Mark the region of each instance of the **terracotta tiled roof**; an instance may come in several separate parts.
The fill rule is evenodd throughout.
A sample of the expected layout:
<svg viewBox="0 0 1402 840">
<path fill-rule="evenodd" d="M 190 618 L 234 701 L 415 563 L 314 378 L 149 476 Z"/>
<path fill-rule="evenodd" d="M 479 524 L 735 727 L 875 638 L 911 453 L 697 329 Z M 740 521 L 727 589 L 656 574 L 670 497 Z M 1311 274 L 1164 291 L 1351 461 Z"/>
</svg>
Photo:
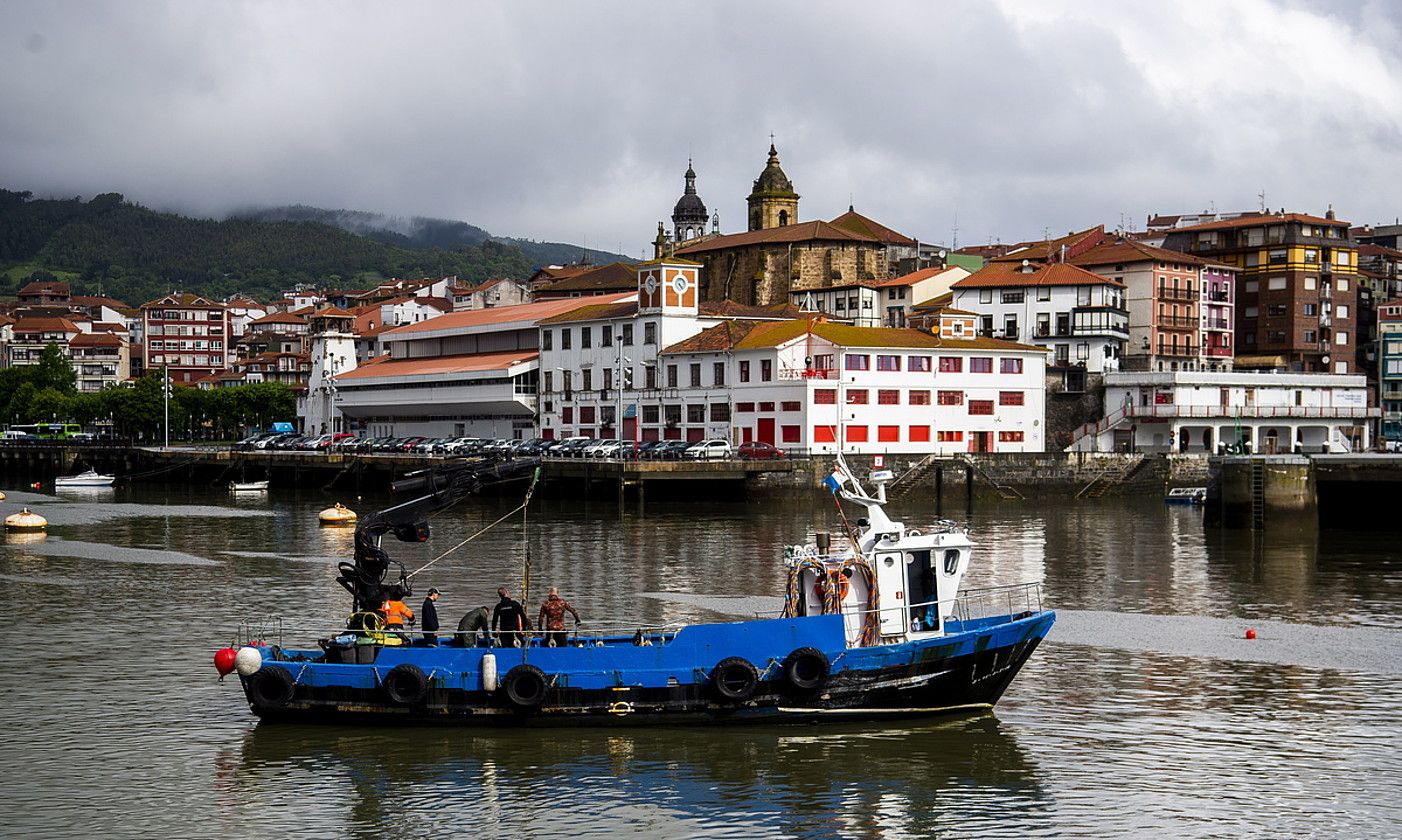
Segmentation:
<svg viewBox="0 0 1402 840">
<path fill-rule="evenodd" d="M 895 231 L 857 212 L 849 206 L 849 211 L 831 220 L 830 224 L 842 229 L 865 236 L 874 238 L 881 242 L 892 245 L 900 245 L 913 247 L 918 244 L 916 240 Z"/>
<path fill-rule="evenodd" d="M 71 321 L 66 318 L 58 317 L 22 317 L 12 326 L 15 334 L 37 332 L 69 332 L 76 333 L 80 332 L 79 328 Z"/>
<path fill-rule="evenodd" d="M 1294 213 L 1246 216 L 1227 220 L 1221 220 L 1173 229 L 1165 232 L 1173 234 L 1188 232 L 1234 229 L 1290 222 L 1294 222 L 1341 227 L 1350 227 L 1348 222 L 1305 214 Z"/>
<path fill-rule="evenodd" d="M 1081 267 L 1065 263 L 1032 264 L 1033 271 L 1024 273 L 1019 264 L 991 262 L 982 269 L 954 283 L 953 289 L 996 287 L 1106 285 L 1122 288 L 1124 284 L 1111 278 L 1095 274 Z"/>
<path fill-rule="evenodd" d="M 116 336 L 110 333 L 79 333 L 69 341 L 70 346 L 75 347 L 121 347 L 123 342 Z"/>
<path fill-rule="evenodd" d="M 337 379 L 341 382 L 365 379 L 456 373 L 483 372 L 505 370 L 515 365 L 538 359 L 539 352 L 535 350 L 518 350 L 499 353 L 452 355 L 426 358 L 394 359 L 387 355 L 374 358 L 347 373 L 340 374 Z"/>
<path fill-rule="evenodd" d="M 789 320 L 777 322 L 725 322 L 663 349 L 662 354 L 679 354 L 779 347 L 810 333 L 838 346 L 864 348 L 922 348 L 1027 350 L 1045 352 L 1045 348 L 992 338 L 977 338 L 966 340 L 945 340 L 932 333 L 914 329 L 852 326 L 817 320 Z"/>
<path fill-rule="evenodd" d="M 412 338 L 415 333 L 448 330 L 462 330 L 494 324 L 521 322 L 536 322 L 586 306 L 604 305 L 621 302 L 637 292 L 628 292 L 615 295 L 553 299 L 512 306 L 470 310 L 445 314 L 432 319 L 398 327 L 391 331 L 394 337 Z"/>
<path fill-rule="evenodd" d="M 1395 259 L 1402 259 L 1402 250 L 1391 248 L 1386 246 L 1368 243 L 1360 243 L 1356 246 L 1360 257 L 1373 256 L 1384 256 L 1391 257 Z"/>
<path fill-rule="evenodd" d="M 917 304 L 912 307 L 913 310 L 942 309 L 946 309 L 952 305 L 953 297 L 953 292 L 951 291 Z"/>
<path fill-rule="evenodd" d="M 714 237 L 676 250 L 676 255 L 683 256 L 752 245 L 792 243 L 814 241 L 825 241 L 879 243 L 876 237 L 852 232 L 824 221 L 809 222 Z"/>
<path fill-rule="evenodd" d="M 36 281 L 28 284 L 19 290 L 18 296 L 68 296 L 70 292 L 70 286 L 67 282 L 55 281 Z"/>
<path fill-rule="evenodd" d="M 1085 251 L 1104 241 L 1105 233 L 1103 224 L 1092 228 L 1068 234 L 1053 240 L 1021 243 L 1003 255 L 990 257 L 990 262 L 1020 262 L 1024 259 L 1035 261 L 1048 261 L 1059 258 L 1063 246 L 1065 246 L 1067 259 Z"/>
<path fill-rule="evenodd" d="M 638 305 L 636 301 L 625 301 L 625 302 L 582 305 L 577 308 L 539 321 L 539 325 L 547 325 L 585 321 L 630 318 L 637 313 Z M 588 299 L 573 298 L 569 300 L 579 301 Z"/>
<path fill-rule="evenodd" d="M 637 286 L 637 270 L 635 266 L 620 261 L 597 267 L 590 267 L 583 271 L 550 284 L 539 291 L 540 295 L 554 295 L 561 292 L 609 291 L 630 289 L 635 290 Z"/>
<path fill-rule="evenodd" d="M 698 316 L 704 318 L 721 318 L 777 320 L 799 317 L 802 310 L 791 304 L 779 304 L 768 306 L 750 306 L 727 300 L 717 301 L 702 301 L 698 308 Z M 597 320 L 606 320 L 635 317 L 638 309 L 637 301 L 582 305 L 578 309 L 539 321 L 541 325 L 572 323 Z"/>
<path fill-rule="evenodd" d="M 901 276 L 876 283 L 877 287 L 888 287 L 909 286 L 917 283 L 951 271 L 957 271 L 964 270 L 956 266 L 937 267 L 933 266 L 928 268 L 918 270 Z"/>
<path fill-rule="evenodd" d="M 74 295 L 69 297 L 68 303 L 77 306 L 106 306 L 113 309 L 119 310 L 129 307 L 126 303 L 110 297 L 102 296 L 85 296 Z"/>
<path fill-rule="evenodd" d="M 354 313 L 337 307 L 329 307 L 311 312 L 310 317 L 353 318 L 357 317 Z"/>
<path fill-rule="evenodd" d="M 1072 258 L 1068 259 L 1069 263 L 1080 266 L 1096 266 L 1149 261 L 1175 263 L 1196 266 L 1206 265 L 1206 261 L 1182 252 L 1168 250 L 1130 240 L 1115 240 L 1106 242 Z"/>
</svg>

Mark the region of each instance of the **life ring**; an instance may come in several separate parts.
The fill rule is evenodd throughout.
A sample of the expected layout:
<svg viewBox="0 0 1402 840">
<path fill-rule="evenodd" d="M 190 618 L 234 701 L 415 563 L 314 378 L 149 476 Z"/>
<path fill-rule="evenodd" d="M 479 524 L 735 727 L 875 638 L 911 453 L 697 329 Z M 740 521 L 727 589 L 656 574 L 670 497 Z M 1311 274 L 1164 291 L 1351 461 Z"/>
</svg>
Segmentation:
<svg viewBox="0 0 1402 840">
<path fill-rule="evenodd" d="M 824 603 L 830 587 L 836 585 L 839 603 L 845 600 L 850 591 L 850 579 L 839 571 L 837 572 L 825 573 L 821 576 L 816 578 L 813 592 L 816 603 Z"/>
<path fill-rule="evenodd" d="M 280 708 L 288 704 L 293 698 L 296 686 L 293 676 L 286 668 L 274 666 L 260 668 L 249 680 L 249 689 L 250 697 L 254 705 L 269 708 Z"/>
<path fill-rule="evenodd" d="M 522 664 L 514 667 L 507 672 L 501 683 L 501 689 L 508 701 L 513 705 L 522 709 L 530 709 L 538 707 L 544 702 L 548 688 L 548 679 L 540 668 L 527 664 Z"/>
<path fill-rule="evenodd" d="M 404 706 L 417 705 L 426 699 L 429 688 L 428 678 L 418 666 L 408 663 L 403 663 L 391 669 L 383 679 L 383 687 L 390 700 L 395 704 Z"/>
<path fill-rule="evenodd" d="M 826 654 L 820 650 L 812 647 L 805 647 L 793 650 L 785 659 L 782 666 L 783 678 L 789 686 L 799 692 L 810 692 L 821 688 L 827 681 L 830 675 L 830 661 Z"/>
<path fill-rule="evenodd" d="M 721 699 L 732 702 L 742 702 L 749 699 L 758 688 L 759 678 L 758 672 L 754 665 L 742 657 L 729 657 L 720 661 L 711 672 L 710 680 L 713 689 Z"/>
</svg>

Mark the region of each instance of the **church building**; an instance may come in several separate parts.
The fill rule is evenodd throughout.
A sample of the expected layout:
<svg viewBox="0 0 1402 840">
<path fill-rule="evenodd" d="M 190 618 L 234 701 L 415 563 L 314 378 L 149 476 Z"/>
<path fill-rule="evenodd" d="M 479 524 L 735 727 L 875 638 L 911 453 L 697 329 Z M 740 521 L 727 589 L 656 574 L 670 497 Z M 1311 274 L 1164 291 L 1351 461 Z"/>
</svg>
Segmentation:
<svg viewBox="0 0 1402 840">
<path fill-rule="evenodd" d="M 695 191 L 695 171 L 688 165 L 685 191 L 673 213 L 674 233 L 670 238 L 660 225 L 655 247 L 657 258 L 678 257 L 700 263 L 700 293 L 705 301 L 731 300 L 746 305 L 765 306 L 790 302 L 792 292 L 858 283 L 876 283 L 891 277 L 890 244 L 885 232 L 915 242 L 848 210 L 841 225 L 825 221 L 802 222 L 799 213 L 799 195 L 781 166 L 776 147 L 771 143 L 768 158 L 748 197 L 747 232 L 719 235 L 719 217 L 712 217 L 712 233 L 705 233 L 706 207 Z M 853 216 L 870 224 L 853 224 Z"/>
</svg>

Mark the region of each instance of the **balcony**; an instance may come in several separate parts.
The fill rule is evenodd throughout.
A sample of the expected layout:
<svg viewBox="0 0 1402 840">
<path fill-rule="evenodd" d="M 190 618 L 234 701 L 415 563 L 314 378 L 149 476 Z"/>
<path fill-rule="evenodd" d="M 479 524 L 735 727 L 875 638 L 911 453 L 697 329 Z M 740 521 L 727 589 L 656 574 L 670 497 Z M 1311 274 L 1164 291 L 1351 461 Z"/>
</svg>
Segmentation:
<svg viewBox="0 0 1402 840">
<path fill-rule="evenodd" d="M 1158 287 L 1158 299 L 1168 301 L 1172 301 L 1193 302 L 1199 300 L 1199 295 L 1196 290 L 1189 288 Z"/>
<path fill-rule="evenodd" d="M 1209 292 L 1208 299 L 1214 302 L 1230 302 L 1230 293 L 1224 290 L 1222 290 Z"/>
<path fill-rule="evenodd" d="M 1232 325 L 1228 320 L 1219 318 L 1203 318 L 1203 329 L 1218 330 L 1228 330 L 1232 329 Z"/>
<path fill-rule="evenodd" d="M 1203 348 L 1203 354 L 1208 357 L 1217 358 L 1231 358 L 1234 354 L 1232 348 L 1228 346 L 1222 346 L 1208 345 Z"/>
<path fill-rule="evenodd" d="M 1198 355 L 1197 348 L 1193 345 L 1185 345 L 1179 346 L 1167 345 L 1159 347 L 1158 355 L 1173 358 L 1194 358 Z"/>
<path fill-rule="evenodd" d="M 1184 316 L 1160 316 L 1157 322 L 1157 326 L 1176 329 L 1195 329 L 1198 325 L 1198 321 L 1196 318 Z"/>
<path fill-rule="evenodd" d="M 834 368 L 803 368 L 781 367 L 778 372 L 778 380 L 801 380 L 810 379 L 829 380 L 838 378 L 838 371 Z"/>
<path fill-rule="evenodd" d="M 1374 418 L 1382 415 L 1379 407 L 1347 406 L 1261 406 L 1179 405 L 1126 406 L 1123 410 L 1125 416 L 1172 419 L 1177 418 L 1312 418 L 1326 419 L 1347 418 Z"/>
</svg>

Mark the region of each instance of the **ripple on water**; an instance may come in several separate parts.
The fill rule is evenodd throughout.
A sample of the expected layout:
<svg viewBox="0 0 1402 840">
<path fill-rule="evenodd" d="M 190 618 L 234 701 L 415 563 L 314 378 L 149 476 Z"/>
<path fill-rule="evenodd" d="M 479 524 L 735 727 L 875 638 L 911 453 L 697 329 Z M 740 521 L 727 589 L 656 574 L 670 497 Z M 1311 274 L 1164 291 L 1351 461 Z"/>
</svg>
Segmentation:
<svg viewBox="0 0 1402 840">
<path fill-rule="evenodd" d="M 160 549 L 115 546 L 108 544 L 66 540 L 49 534 L 45 540 L 17 545 L 6 544 L 5 548 L 12 552 L 49 557 L 61 557 L 138 564 L 211 566 L 218 565 L 215 561 L 182 552 Z"/>
</svg>

